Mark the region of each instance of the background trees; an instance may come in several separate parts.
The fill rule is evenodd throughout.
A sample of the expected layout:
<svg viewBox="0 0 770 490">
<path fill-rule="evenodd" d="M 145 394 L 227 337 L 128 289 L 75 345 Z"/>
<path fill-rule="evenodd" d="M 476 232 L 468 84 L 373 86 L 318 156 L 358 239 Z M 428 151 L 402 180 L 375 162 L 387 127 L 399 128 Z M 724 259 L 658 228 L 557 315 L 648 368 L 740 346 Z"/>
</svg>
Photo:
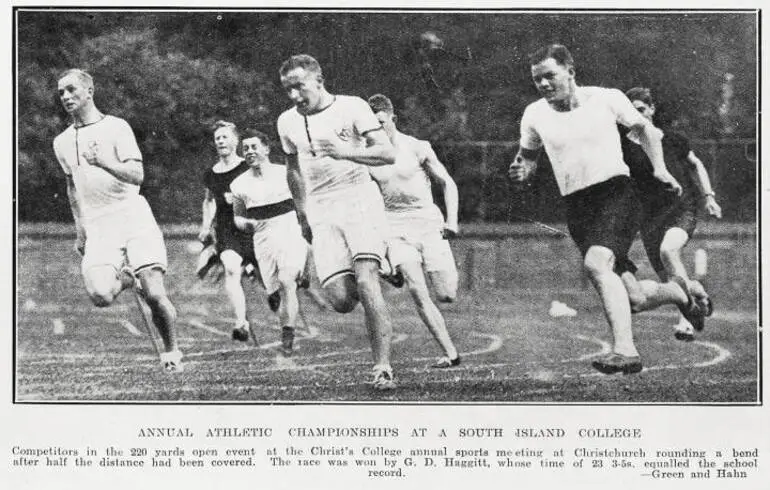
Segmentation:
<svg viewBox="0 0 770 490">
<path fill-rule="evenodd" d="M 321 61 L 331 91 L 366 96 L 380 91 L 392 97 L 400 110 L 403 129 L 435 141 L 465 194 L 464 219 L 500 219 L 484 209 L 507 199 L 505 185 L 493 185 L 480 194 L 478 185 L 493 178 L 507 154 L 483 155 L 474 147 L 457 150 L 457 141 L 515 141 L 522 108 L 535 98 L 525 55 L 545 42 L 562 42 L 573 50 L 580 83 L 624 88 L 647 84 L 657 93 L 663 118 L 696 139 L 754 138 L 756 130 L 757 19 L 753 13 L 599 14 L 575 13 L 407 13 L 195 12 L 135 12 L 19 11 L 17 19 L 17 116 L 19 215 L 22 220 L 70 220 L 61 172 L 51 150 L 51 141 L 68 124 L 55 96 L 56 75 L 66 67 L 84 67 L 96 77 L 96 102 L 102 110 L 128 119 L 135 131 L 146 162 L 145 193 L 161 221 L 198 221 L 202 173 L 215 159 L 209 126 L 217 119 L 228 119 L 241 126 L 253 126 L 275 135 L 274 120 L 289 104 L 278 83 L 277 70 L 284 58 L 299 52 L 311 53 Z M 416 49 L 419 34 L 429 30 L 438 33 L 447 51 L 463 54 L 469 48 L 473 58 L 466 63 L 453 56 L 435 57 L 431 66 L 442 87 L 430 87 Z M 723 175 L 738 174 L 737 193 L 745 182 L 753 183 L 753 168 L 740 155 L 723 165 L 736 165 Z M 752 213 L 736 208 L 731 217 L 751 220 Z"/>
</svg>

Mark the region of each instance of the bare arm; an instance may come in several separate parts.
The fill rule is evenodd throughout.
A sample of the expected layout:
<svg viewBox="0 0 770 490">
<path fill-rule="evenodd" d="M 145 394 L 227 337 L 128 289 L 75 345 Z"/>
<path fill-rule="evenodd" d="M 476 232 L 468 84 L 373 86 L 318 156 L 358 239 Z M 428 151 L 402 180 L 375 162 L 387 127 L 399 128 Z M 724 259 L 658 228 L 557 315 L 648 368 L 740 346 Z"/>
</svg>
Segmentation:
<svg viewBox="0 0 770 490">
<path fill-rule="evenodd" d="M 205 194 L 202 206 L 202 223 L 198 238 L 202 242 L 206 242 L 211 238 L 213 223 L 216 213 L 216 202 L 209 189 L 206 187 Z"/>
<path fill-rule="evenodd" d="M 705 203 L 706 211 L 712 216 L 716 218 L 722 218 L 722 209 L 717 202 L 709 177 L 704 164 L 691 150 L 687 156 L 687 160 L 690 165 L 690 169 L 695 175 L 695 181 L 702 195 L 705 199 Z"/>
<path fill-rule="evenodd" d="M 682 195 L 682 187 L 670 173 L 666 168 L 661 140 L 662 140 L 662 133 L 646 120 L 629 127 L 639 137 L 640 145 L 650 161 L 653 168 L 653 176 L 667 186 L 670 190 L 678 195 Z"/>
<path fill-rule="evenodd" d="M 445 229 L 455 234 L 458 232 L 458 221 L 459 195 L 457 186 L 455 182 L 448 172 L 445 166 L 441 163 L 430 144 L 425 144 L 422 150 L 421 160 L 422 164 L 431 180 L 437 183 L 442 188 L 447 216 L 446 218 Z"/>
<path fill-rule="evenodd" d="M 76 234 L 75 250 L 81 255 L 83 255 L 85 250 L 85 241 L 86 237 L 84 229 L 81 222 L 81 212 L 79 202 L 77 198 L 77 193 L 75 188 L 73 179 L 71 175 L 66 175 L 67 193 L 70 206 L 73 216 L 76 228 Z"/>
<path fill-rule="evenodd" d="M 238 229 L 247 233 L 252 233 L 254 230 L 254 223 L 246 216 L 246 207 L 242 199 L 234 195 L 233 200 L 234 224 Z"/>
<path fill-rule="evenodd" d="M 293 199 L 299 223 L 302 229 L 303 236 L 308 242 L 312 242 L 312 233 L 307 220 L 306 207 L 306 191 L 303 176 L 302 176 L 297 154 L 286 154 L 287 182 Z"/>
<path fill-rule="evenodd" d="M 344 159 L 353 161 L 357 163 L 369 166 L 379 166 L 390 165 L 395 162 L 396 153 L 390 140 L 384 130 L 379 129 L 370 131 L 365 134 L 366 142 L 366 147 L 356 147 L 346 144 L 340 140 L 320 140 L 313 142 L 313 149 L 318 156 L 328 156 L 335 159 Z"/>
</svg>

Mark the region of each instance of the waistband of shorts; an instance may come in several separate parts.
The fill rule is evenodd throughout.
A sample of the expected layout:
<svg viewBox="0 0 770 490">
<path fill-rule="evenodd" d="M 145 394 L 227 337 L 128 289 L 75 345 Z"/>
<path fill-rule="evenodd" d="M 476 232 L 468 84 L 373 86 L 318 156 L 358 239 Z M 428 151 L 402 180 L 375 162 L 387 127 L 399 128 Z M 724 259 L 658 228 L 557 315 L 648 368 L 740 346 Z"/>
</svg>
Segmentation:
<svg viewBox="0 0 770 490">
<path fill-rule="evenodd" d="M 135 194 L 119 201 L 117 201 L 101 207 L 85 210 L 81 219 L 85 222 L 92 222 L 112 215 L 131 208 L 141 206 L 146 206 L 149 210 L 149 205 L 144 197 L 139 194 Z"/>
<path fill-rule="evenodd" d="M 307 198 L 308 201 L 319 202 L 324 202 L 330 200 L 336 201 L 343 196 L 368 192 L 376 192 L 379 196 L 380 190 L 376 182 L 371 179 L 365 182 L 341 187 L 321 193 L 309 194 Z"/>
<path fill-rule="evenodd" d="M 575 201 L 579 201 L 587 197 L 591 197 L 616 190 L 621 188 L 630 187 L 631 183 L 631 177 L 624 175 L 617 175 L 599 183 L 594 184 L 564 196 L 567 202 Z"/>
<path fill-rule="evenodd" d="M 250 219 L 261 220 L 265 220 L 289 213 L 295 210 L 294 201 L 290 198 L 283 201 L 266 205 L 250 208 L 246 210 L 247 217 Z"/>
</svg>

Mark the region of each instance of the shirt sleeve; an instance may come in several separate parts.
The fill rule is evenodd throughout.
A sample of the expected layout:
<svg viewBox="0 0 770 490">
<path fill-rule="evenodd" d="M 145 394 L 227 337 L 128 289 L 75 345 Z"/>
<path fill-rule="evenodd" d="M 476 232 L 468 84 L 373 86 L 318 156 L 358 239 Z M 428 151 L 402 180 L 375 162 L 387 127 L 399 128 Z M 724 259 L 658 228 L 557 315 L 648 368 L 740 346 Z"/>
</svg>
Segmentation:
<svg viewBox="0 0 770 490">
<path fill-rule="evenodd" d="M 357 97 L 352 97 L 352 109 L 353 121 L 354 127 L 358 134 L 363 135 L 371 131 L 381 129 L 382 125 L 377 119 L 374 113 L 366 101 Z"/>
<path fill-rule="evenodd" d="M 53 147 L 54 153 L 59 164 L 66 175 L 71 175 L 71 170 L 69 166 L 66 162 L 64 158 L 59 149 L 59 143 L 60 139 L 56 138 L 53 143 Z"/>
<path fill-rule="evenodd" d="M 534 123 L 534 119 L 532 105 L 531 105 L 526 108 L 522 117 L 520 129 L 521 134 L 520 139 L 520 147 L 530 150 L 536 150 L 542 147 L 542 141 L 539 134 L 536 129 Z"/>
<path fill-rule="evenodd" d="M 142 155 L 131 127 L 125 120 L 119 119 L 116 125 L 115 143 L 116 155 L 119 161 L 123 162 L 129 160 L 135 160 L 142 161 Z"/>
<path fill-rule="evenodd" d="M 610 109 L 615 116 L 616 122 L 626 127 L 630 127 L 645 123 L 645 119 L 636 109 L 628 98 L 619 89 L 606 89 L 607 99 Z"/>
<path fill-rule="evenodd" d="M 297 154 L 297 150 L 296 146 L 291 139 L 288 133 L 287 122 L 287 112 L 278 117 L 277 125 L 277 129 L 281 144 L 283 150 L 285 154 L 290 155 Z"/>
</svg>

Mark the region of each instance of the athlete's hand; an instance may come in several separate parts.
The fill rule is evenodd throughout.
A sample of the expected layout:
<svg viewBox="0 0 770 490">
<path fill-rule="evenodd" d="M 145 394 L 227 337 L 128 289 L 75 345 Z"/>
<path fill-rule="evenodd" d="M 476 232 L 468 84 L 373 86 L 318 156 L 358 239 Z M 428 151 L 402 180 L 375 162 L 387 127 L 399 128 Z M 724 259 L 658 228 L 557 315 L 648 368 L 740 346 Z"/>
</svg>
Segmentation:
<svg viewBox="0 0 770 490">
<path fill-rule="evenodd" d="M 515 182 L 522 182 L 526 180 L 530 176 L 534 169 L 534 165 L 530 164 L 521 157 L 517 157 L 510 165 L 508 170 L 508 174 L 511 179 Z"/>
<path fill-rule="evenodd" d="M 678 196 L 681 196 L 683 191 L 681 186 L 673 176 L 666 170 L 660 172 L 656 172 L 652 175 L 662 183 L 663 183 L 667 190 L 674 193 Z"/>
<path fill-rule="evenodd" d="M 344 158 L 343 148 L 340 140 L 319 139 L 312 142 L 311 147 L 315 155 L 321 157 L 330 157 L 336 159 L 340 159 Z"/>
<path fill-rule="evenodd" d="M 298 220 L 300 225 L 303 238 L 308 242 L 312 244 L 313 235 L 312 230 L 307 221 L 307 218 L 303 215 L 298 214 Z"/>
<path fill-rule="evenodd" d="M 452 239 L 458 236 L 458 225 L 455 223 L 446 223 L 442 230 L 442 239 Z"/>
<path fill-rule="evenodd" d="M 83 229 L 78 229 L 75 242 L 73 248 L 81 257 L 84 256 L 86 239 L 85 233 Z"/>
<path fill-rule="evenodd" d="M 204 246 L 204 247 L 209 245 L 214 242 L 213 241 L 213 236 L 210 229 L 203 229 L 199 232 L 198 237 L 198 241 L 200 241 Z"/>
<path fill-rule="evenodd" d="M 718 219 L 722 219 L 722 210 L 718 203 L 717 203 L 714 195 L 707 195 L 705 201 L 705 208 L 707 212 L 710 216 Z"/>
<path fill-rule="evenodd" d="M 100 149 L 99 144 L 95 141 L 91 141 L 88 145 L 87 150 L 82 153 L 83 158 L 91 165 L 98 166 L 102 167 L 103 160 Z"/>
</svg>

